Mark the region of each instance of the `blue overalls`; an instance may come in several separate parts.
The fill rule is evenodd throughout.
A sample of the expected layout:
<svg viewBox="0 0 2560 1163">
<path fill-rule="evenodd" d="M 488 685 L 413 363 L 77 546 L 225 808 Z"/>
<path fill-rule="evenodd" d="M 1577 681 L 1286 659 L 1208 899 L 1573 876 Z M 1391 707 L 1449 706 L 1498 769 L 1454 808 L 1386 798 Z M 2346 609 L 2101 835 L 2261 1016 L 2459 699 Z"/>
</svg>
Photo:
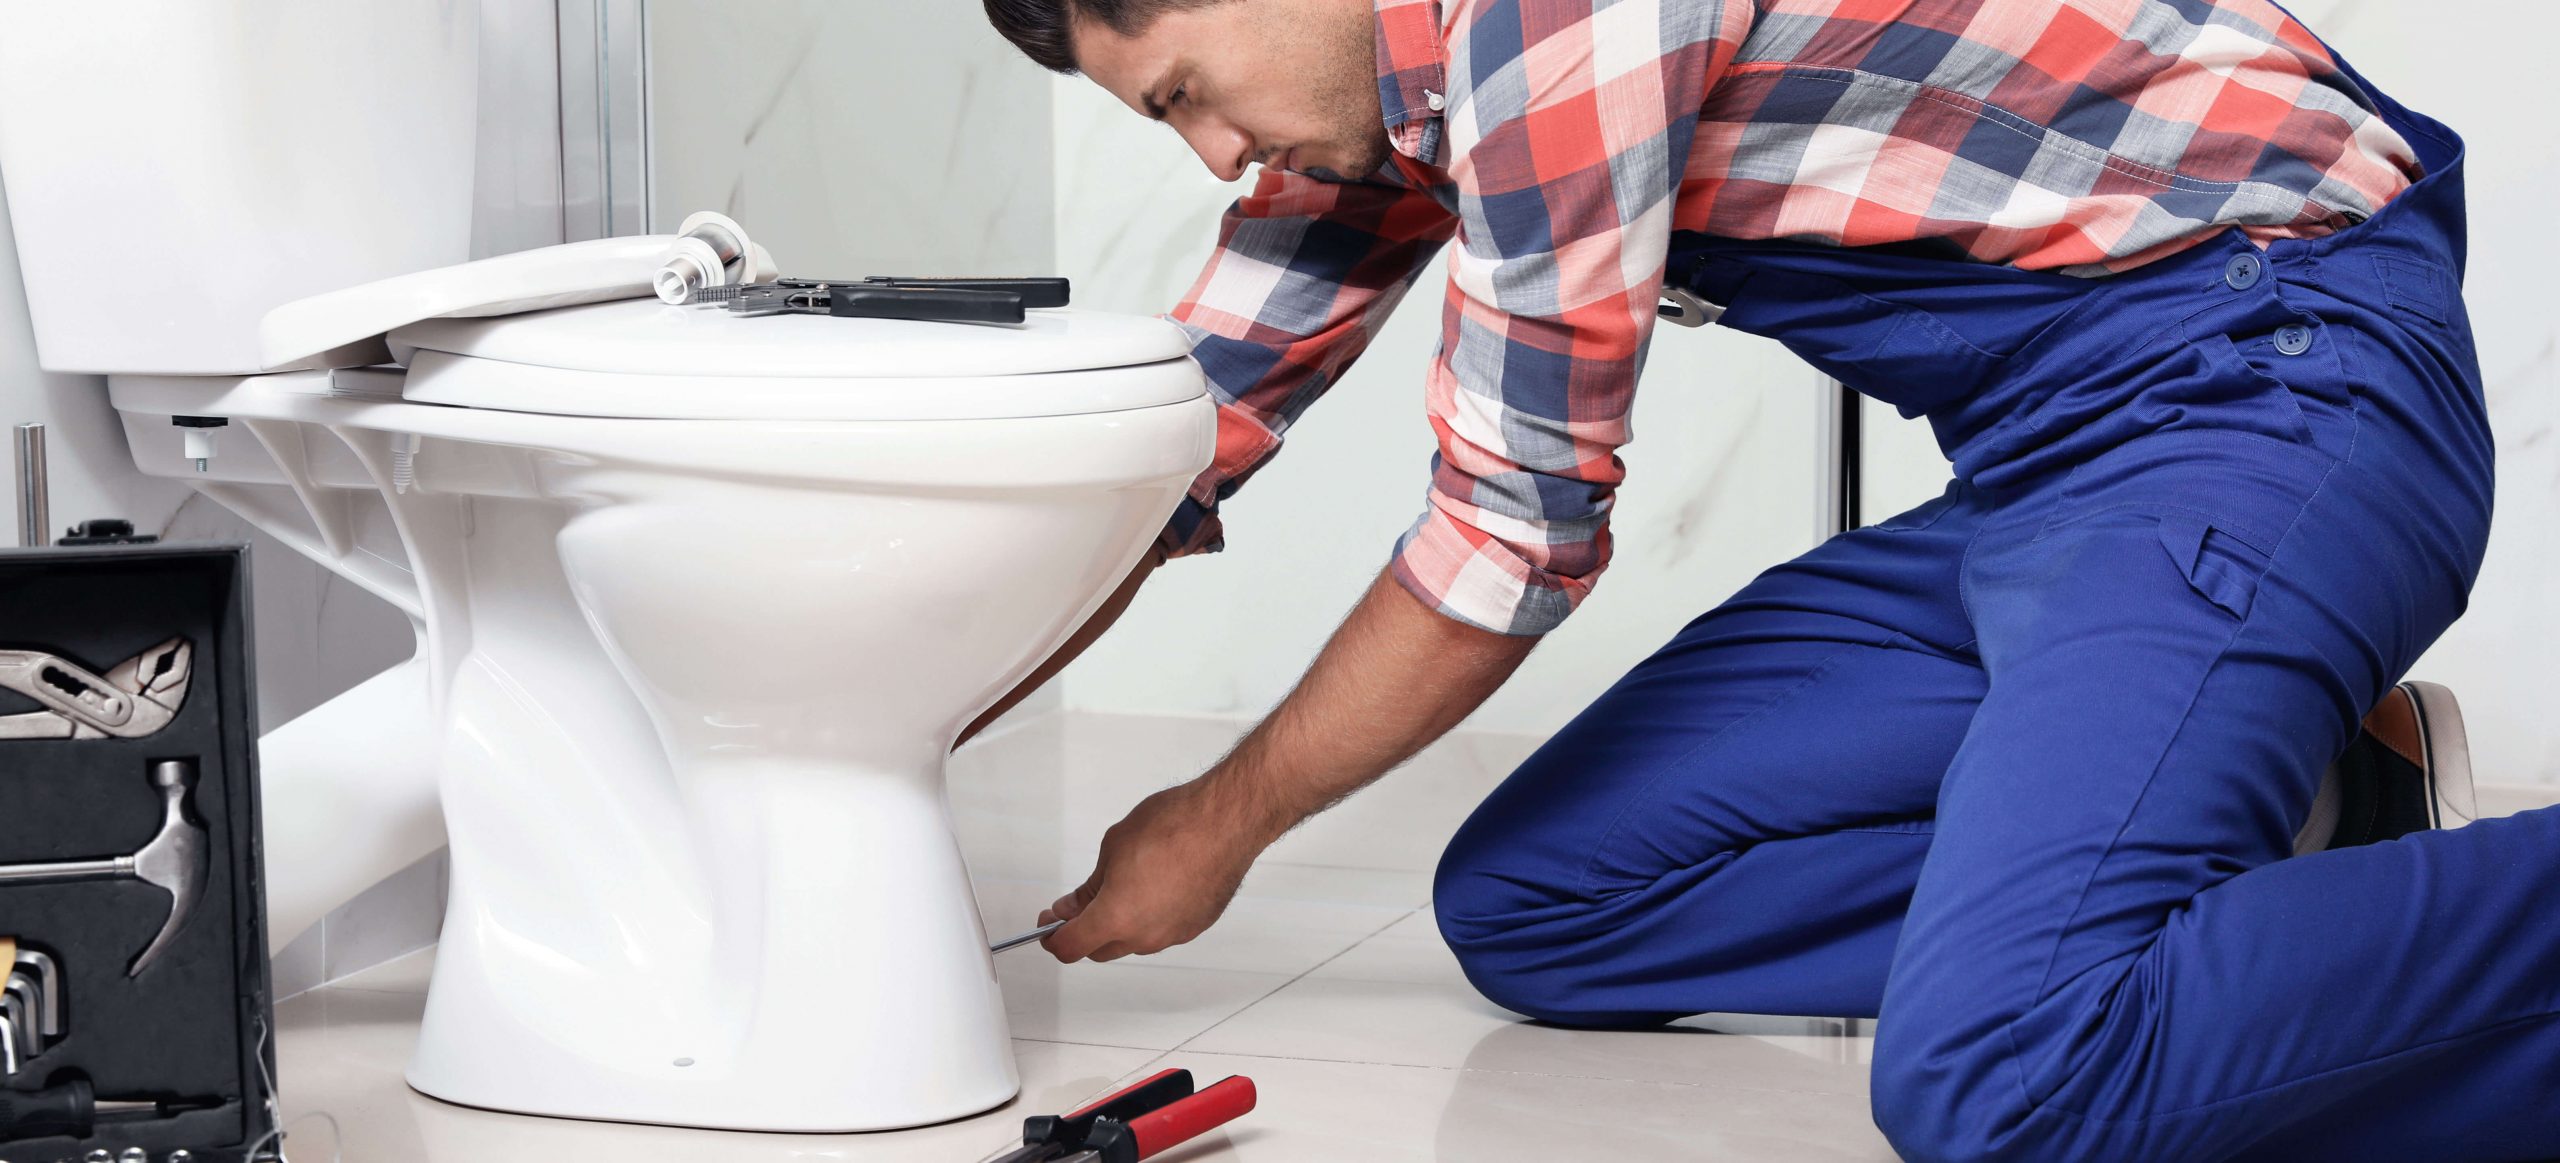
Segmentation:
<svg viewBox="0 0 2560 1163">
<path fill-rule="evenodd" d="M 1894 253 L 1681 237 L 1670 267 L 1740 329 L 1777 338 L 1824 371 L 1931 423 L 1956 475 L 1941 497 L 1768 570 L 1628 674 L 1493 792 L 1451 842 L 1436 879 L 1437 920 L 1474 985 L 1511 1010 L 1574 1026 L 1646 1024 L 1706 1011 L 1878 1016 L 1872 1113 L 1890 1141 L 1912 1161 L 2511 1160 L 2560 1154 L 2560 809 L 2292 859 L 2291 838 L 2362 716 L 2462 611 L 2486 546 L 2494 452 L 2459 284 L 2465 248 L 2460 140 L 2366 86 L 2428 174 L 2370 219 L 2328 237 L 2255 247 L 2235 232 L 2119 276 L 2092 280 Z"/>
</svg>

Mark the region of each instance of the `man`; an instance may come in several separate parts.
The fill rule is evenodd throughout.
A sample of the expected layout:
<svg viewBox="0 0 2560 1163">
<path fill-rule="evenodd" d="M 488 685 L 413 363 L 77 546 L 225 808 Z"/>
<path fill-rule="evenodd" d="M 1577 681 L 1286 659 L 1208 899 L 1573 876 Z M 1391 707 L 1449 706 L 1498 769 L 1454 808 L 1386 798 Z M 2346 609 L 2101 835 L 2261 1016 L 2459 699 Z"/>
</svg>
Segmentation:
<svg viewBox="0 0 2560 1163">
<path fill-rule="evenodd" d="M 1427 404 L 1441 447 L 1428 509 L 1290 696 L 1211 772 L 1147 799 L 1106 835 L 1094 876 L 1056 906 L 1055 956 L 1107 960 L 1191 940 L 1213 922 L 1264 845 L 1412 754 L 1475 708 L 1585 595 L 1609 558 L 1607 523 L 1632 390 L 1666 290 L 1931 423 L 1956 472 L 1944 496 L 1774 568 L 1689 626 L 1567 727 L 1477 809 L 1442 860 L 1434 908 L 1471 981 L 1503 1006 L 1561 1024 L 1631 1026 L 1704 1011 L 1878 1015 L 1873 1113 L 1912 1160 L 2521 1159 L 2560 1153 L 2560 908 L 2560 811 L 2427 831 L 2466 776 L 2449 698 L 2396 680 L 2461 611 L 2485 546 L 2493 453 L 2458 285 L 2463 251 L 2459 139 L 2375 90 L 2266 0 L 987 0 L 996 27 L 1040 64 L 1082 74 L 1177 132 L 1222 179 L 1264 166 L 1179 311 L 1222 408 L 1217 455 L 1148 561 L 1035 682 L 1101 632 L 1160 559 L 1218 546 L 1217 508 L 1353 358 L 1441 242 L 1457 241 Z M 2319 789 L 2332 768 L 2354 809 L 2334 828 Z"/>
</svg>

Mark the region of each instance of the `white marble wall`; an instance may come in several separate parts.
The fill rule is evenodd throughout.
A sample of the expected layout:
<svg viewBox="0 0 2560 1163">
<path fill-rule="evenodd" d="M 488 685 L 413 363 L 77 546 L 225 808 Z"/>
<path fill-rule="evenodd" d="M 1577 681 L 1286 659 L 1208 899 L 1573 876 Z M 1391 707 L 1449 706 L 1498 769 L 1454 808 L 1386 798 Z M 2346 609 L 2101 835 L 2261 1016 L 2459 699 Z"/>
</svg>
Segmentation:
<svg viewBox="0 0 2560 1163">
<path fill-rule="evenodd" d="M 2417 664 L 2411 676 L 2449 684 L 2463 703 L 2479 780 L 2490 783 L 2560 785 L 2560 717 L 2551 713 L 2552 660 L 2560 654 L 2560 444 L 2560 317 L 2550 310 L 2549 273 L 2560 268 L 2560 239 L 2545 225 L 2554 191 L 2560 191 L 2560 140 L 2550 129 L 2556 93 L 2547 73 L 2531 68 L 2484 68 L 2482 43 L 2538 44 L 2560 35 L 2560 7 L 2489 0 L 2448 0 L 2417 7 L 2380 0 L 2301 0 L 2291 8 L 2371 80 L 2404 102 L 2449 124 L 2466 138 L 2472 237 L 2466 291 L 2486 377 L 2487 402 L 2499 449 L 2499 489 L 2489 554 L 2467 615 Z M 1923 424 L 1902 424 L 1890 409 L 1869 404 L 1868 514 L 1888 514 L 1940 490 L 1946 470 Z"/>
<path fill-rule="evenodd" d="M 949 0 L 763 0 L 749 6 L 713 0 L 651 0 L 649 14 L 653 224 L 668 230 L 695 209 L 721 210 L 739 221 L 791 275 L 1034 273 L 1052 261 L 1049 89 L 1044 75 L 1024 61 L 990 28 L 977 4 Z"/>
</svg>

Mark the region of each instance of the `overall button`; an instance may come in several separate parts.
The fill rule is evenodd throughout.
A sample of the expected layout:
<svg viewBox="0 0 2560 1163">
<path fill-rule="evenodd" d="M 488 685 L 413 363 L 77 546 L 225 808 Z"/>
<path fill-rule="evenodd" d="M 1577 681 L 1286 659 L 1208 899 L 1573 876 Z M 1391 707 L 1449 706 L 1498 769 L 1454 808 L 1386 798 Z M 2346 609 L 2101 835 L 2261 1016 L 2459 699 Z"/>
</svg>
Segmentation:
<svg viewBox="0 0 2560 1163">
<path fill-rule="evenodd" d="M 2288 356 L 2299 355 L 2311 348 L 2312 336 L 2309 327 L 2298 324 L 2289 324 L 2278 328 L 2274 333 L 2274 344 L 2278 352 Z"/>
<path fill-rule="evenodd" d="M 2233 290 L 2247 290 L 2258 282 L 2262 272 L 2262 262 L 2255 253 L 2241 253 L 2233 256 L 2226 264 L 2225 281 Z"/>
</svg>

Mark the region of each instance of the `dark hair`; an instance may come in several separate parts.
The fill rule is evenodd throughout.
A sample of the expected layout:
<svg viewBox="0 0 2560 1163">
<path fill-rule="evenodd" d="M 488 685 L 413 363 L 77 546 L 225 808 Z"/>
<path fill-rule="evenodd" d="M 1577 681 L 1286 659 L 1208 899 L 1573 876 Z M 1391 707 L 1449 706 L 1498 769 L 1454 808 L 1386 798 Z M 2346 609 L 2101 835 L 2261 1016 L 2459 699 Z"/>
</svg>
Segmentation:
<svg viewBox="0 0 2560 1163">
<path fill-rule="evenodd" d="M 1078 17 L 1093 20 L 1123 36 L 1136 36 L 1161 15 L 1169 11 L 1207 7 L 1228 0 L 983 0 L 985 12 L 997 31 L 1038 65 L 1062 74 L 1079 71 L 1073 52 L 1072 29 Z"/>
</svg>

